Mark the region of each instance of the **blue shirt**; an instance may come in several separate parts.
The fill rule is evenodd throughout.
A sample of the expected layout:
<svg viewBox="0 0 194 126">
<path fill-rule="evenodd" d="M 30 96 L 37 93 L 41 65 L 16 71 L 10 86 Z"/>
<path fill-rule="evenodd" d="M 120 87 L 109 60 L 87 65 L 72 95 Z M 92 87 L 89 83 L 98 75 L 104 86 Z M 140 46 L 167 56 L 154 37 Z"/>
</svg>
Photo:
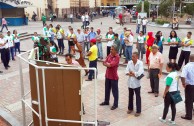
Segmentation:
<svg viewBox="0 0 194 126">
<path fill-rule="evenodd" d="M 124 39 L 124 34 L 123 32 L 120 36 L 121 44 L 124 45 L 125 44 Z"/>
<path fill-rule="evenodd" d="M 90 41 L 92 39 L 96 38 L 96 33 L 95 32 L 91 32 L 88 34 L 89 40 Z"/>
<path fill-rule="evenodd" d="M 185 78 L 187 86 L 188 85 L 194 85 L 194 62 L 191 62 L 189 63 L 183 67 L 183 68 L 182 72 L 181 77 Z"/>
</svg>

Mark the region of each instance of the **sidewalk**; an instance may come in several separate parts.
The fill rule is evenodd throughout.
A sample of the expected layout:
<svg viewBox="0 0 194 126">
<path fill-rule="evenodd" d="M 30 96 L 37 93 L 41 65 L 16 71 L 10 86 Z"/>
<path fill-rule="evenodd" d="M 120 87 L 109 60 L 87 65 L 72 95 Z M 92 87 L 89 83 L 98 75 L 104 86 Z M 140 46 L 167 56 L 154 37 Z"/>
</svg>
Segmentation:
<svg viewBox="0 0 194 126">
<path fill-rule="evenodd" d="M 171 29 L 171 25 L 169 24 L 168 26 L 167 24 L 165 25 L 166 24 L 162 25 L 157 24 L 154 22 L 150 22 L 149 21 L 148 26 L 155 27 L 163 28 L 167 28 Z M 179 29 L 194 29 L 194 25 L 193 25 L 179 24 Z"/>
</svg>

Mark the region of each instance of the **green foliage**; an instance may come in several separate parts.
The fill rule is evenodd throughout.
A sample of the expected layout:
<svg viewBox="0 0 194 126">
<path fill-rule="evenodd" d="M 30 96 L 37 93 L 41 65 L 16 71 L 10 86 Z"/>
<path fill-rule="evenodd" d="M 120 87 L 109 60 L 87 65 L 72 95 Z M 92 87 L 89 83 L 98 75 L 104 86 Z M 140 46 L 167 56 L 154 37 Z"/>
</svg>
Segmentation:
<svg viewBox="0 0 194 126">
<path fill-rule="evenodd" d="M 148 15 L 149 11 L 149 2 L 146 0 L 144 3 L 144 10 Z M 140 12 L 141 12 L 142 2 L 140 2 L 137 6 L 137 11 Z"/>
<path fill-rule="evenodd" d="M 160 19 L 156 19 L 156 24 L 162 25 L 166 23 L 171 23 L 168 21 Z"/>
<path fill-rule="evenodd" d="M 194 15 L 194 3 L 190 4 L 186 4 L 186 7 L 184 8 L 184 12 L 190 15 Z"/>
<path fill-rule="evenodd" d="M 168 17 L 170 16 L 172 12 L 171 11 L 170 7 L 173 5 L 173 1 L 171 0 L 165 0 L 161 2 L 159 6 L 159 14 L 167 18 Z"/>
</svg>

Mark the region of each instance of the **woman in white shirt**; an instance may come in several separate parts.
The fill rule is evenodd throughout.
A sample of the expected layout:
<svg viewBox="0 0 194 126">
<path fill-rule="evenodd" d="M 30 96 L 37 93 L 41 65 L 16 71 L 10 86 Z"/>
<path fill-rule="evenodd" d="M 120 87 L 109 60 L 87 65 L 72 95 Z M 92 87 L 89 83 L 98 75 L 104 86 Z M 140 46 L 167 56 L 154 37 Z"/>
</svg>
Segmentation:
<svg viewBox="0 0 194 126">
<path fill-rule="evenodd" d="M 172 116 L 172 118 L 168 120 L 170 124 L 171 124 L 175 125 L 176 123 L 175 124 L 176 109 L 176 105 L 171 97 L 171 95 L 173 95 L 177 93 L 177 91 L 179 91 L 178 83 L 178 79 L 179 79 L 177 71 L 179 70 L 179 68 L 177 64 L 175 63 L 167 63 L 166 69 L 169 73 L 165 79 L 166 83 L 166 87 L 163 95 L 164 101 L 164 106 L 163 117 L 160 117 L 159 120 L 164 123 L 167 121 L 165 120 L 168 113 L 169 106 L 171 106 Z"/>
<path fill-rule="evenodd" d="M 140 53 L 141 55 L 141 60 L 143 60 L 143 56 L 145 53 L 145 43 L 146 39 L 143 33 L 143 31 L 140 31 L 139 36 L 137 38 L 137 45 L 136 46 L 138 50 L 138 55 L 140 59 Z"/>
<path fill-rule="evenodd" d="M 13 35 L 12 35 L 14 39 L 15 47 L 15 57 L 16 55 L 17 49 L 20 55 L 20 38 L 19 40 L 20 34 L 17 33 L 17 30 L 14 30 L 13 33 Z"/>
</svg>

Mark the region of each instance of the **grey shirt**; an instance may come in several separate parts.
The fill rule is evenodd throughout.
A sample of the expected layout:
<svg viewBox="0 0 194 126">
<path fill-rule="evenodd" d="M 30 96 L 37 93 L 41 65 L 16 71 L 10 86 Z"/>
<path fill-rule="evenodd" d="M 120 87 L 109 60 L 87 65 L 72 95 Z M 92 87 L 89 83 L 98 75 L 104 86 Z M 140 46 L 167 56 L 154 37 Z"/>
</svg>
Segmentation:
<svg viewBox="0 0 194 126">
<path fill-rule="evenodd" d="M 83 32 L 80 32 L 80 34 L 78 33 L 76 34 L 77 40 L 79 43 L 82 42 L 84 42 L 85 38 L 85 36 Z"/>
<path fill-rule="evenodd" d="M 125 71 L 126 74 L 130 72 L 134 72 L 135 73 L 135 77 L 129 76 L 127 77 L 129 77 L 128 82 L 128 87 L 133 89 L 137 88 L 141 86 L 140 84 L 140 80 L 137 79 L 136 77 L 137 77 L 144 73 L 144 71 L 143 62 L 139 60 L 137 60 L 137 64 L 136 62 L 135 66 L 132 60 L 130 62 L 129 60 L 127 67 Z"/>
</svg>

